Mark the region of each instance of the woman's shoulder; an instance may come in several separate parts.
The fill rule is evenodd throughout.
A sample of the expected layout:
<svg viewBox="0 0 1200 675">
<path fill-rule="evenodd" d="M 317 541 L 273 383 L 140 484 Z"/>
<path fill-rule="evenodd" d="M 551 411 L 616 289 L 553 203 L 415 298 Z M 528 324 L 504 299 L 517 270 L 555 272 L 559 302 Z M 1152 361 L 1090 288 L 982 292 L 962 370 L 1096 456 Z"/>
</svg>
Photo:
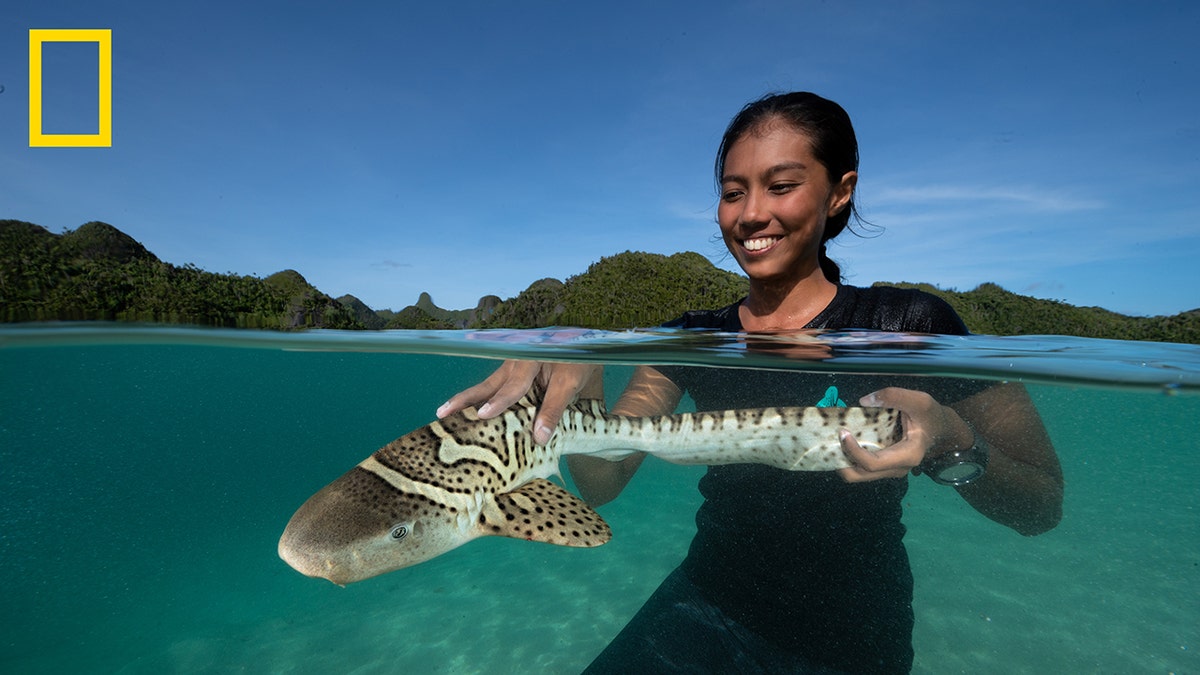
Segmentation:
<svg viewBox="0 0 1200 675">
<path fill-rule="evenodd" d="M 969 332 L 959 316 L 945 300 L 931 293 L 914 288 L 902 288 L 879 285 L 867 287 L 841 286 L 835 300 L 827 310 L 819 328 L 834 329 L 869 329 L 900 332 L 916 332 L 961 335 Z"/>
<path fill-rule="evenodd" d="M 835 330 L 856 329 L 960 335 L 969 334 L 968 329 L 951 306 L 940 297 L 919 289 L 884 286 L 859 287 L 840 285 L 833 301 L 809 324 L 808 328 Z M 716 309 L 689 311 L 662 326 L 669 328 L 706 329 L 736 332 L 742 329 L 737 310 L 742 301 Z"/>
<path fill-rule="evenodd" d="M 717 309 L 687 311 L 679 317 L 661 325 L 666 328 L 707 329 L 730 331 L 737 331 L 741 329 L 740 319 L 736 310 L 743 300 L 728 305 Z"/>
</svg>

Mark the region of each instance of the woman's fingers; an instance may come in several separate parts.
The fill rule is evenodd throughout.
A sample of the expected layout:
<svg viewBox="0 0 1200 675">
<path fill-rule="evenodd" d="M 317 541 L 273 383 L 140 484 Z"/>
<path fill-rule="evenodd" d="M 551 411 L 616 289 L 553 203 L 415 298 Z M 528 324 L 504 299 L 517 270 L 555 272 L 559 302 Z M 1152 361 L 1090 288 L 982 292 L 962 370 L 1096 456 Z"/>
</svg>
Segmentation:
<svg viewBox="0 0 1200 675">
<path fill-rule="evenodd" d="M 537 378 L 541 377 L 545 391 L 534 426 L 534 441 L 542 445 L 548 442 L 564 411 L 601 370 L 600 366 L 580 364 L 545 363 L 536 361 L 508 360 L 483 381 L 453 396 L 437 410 L 437 417 L 443 418 L 472 405 L 478 406 L 479 417 L 486 419 L 497 416 L 510 407 L 526 394 Z"/>
<path fill-rule="evenodd" d="M 511 360 L 505 362 L 493 376 L 498 379 L 495 389 L 485 402 L 479 408 L 480 417 L 485 419 L 497 416 L 510 407 L 524 396 L 529 390 L 538 375 L 543 364 L 535 361 L 523 361 Z"/>
<path fill-rule="evenodd" d="M 481 382 L 460 392 L 452 397 L 437 410 L 437 418 L 443 418 L 471 406 L 477 406 L 481 418 L 489 418 L 498 415 L 520 399 L 529 389 L 539 370 L 540 362 L 508 360 L 504 362 L 499 368 Z"/>
<path fill-rule="evenodd" d="M 547 443 L 567 407 L 576 400 L 579 394 L 601 370 L 600 366 L 581 364 L 556 363 L 543 365 L 542 375 L 545 386 L 545 392 L 534 424 L 534 441 L 541 445 Z"/>
<path fill-rule="evenodd" d="M 847 482 L 860 482 L 885 478 L 893 478 L 905 476 L 910 469 L 922 461 L 924 454 L 920 445 L 906 439 L 877 452 L 868 451 L 861 446 L 849 431 L 842 429 L 840 439 L 843 450 L 854 465 L 838 471 Z"/>
<path fill-rule="evenodd" d="M 890 387 L 869 394 L 860 399 L 860 404 L 869 407 L 881 406 L 900 410 L 904 436 L 900 441 L 875 453 L 864 450 L 848 432 L 842 433 L 841 440 L 844 452 L 855 465 L 850 468 L 840 470 L 845 480 L 857 482 L 882 478 L 900 477 L 923 462 L 926 457 L 969 445 L 971 437 L 971 430 L 953 410 L 940 404 L 926 392 Z"/>
</svg>

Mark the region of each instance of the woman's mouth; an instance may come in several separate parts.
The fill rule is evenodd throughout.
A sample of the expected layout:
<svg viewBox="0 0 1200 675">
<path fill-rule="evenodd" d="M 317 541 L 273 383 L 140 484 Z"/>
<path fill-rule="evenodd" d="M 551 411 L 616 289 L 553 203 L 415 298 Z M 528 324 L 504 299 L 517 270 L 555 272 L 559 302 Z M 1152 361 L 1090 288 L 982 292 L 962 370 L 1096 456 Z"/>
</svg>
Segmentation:
<svg viewBox="0 0 1200 675">
<path fill-rule="evenodd" d="M 744 249 L 751 253 L 761 253 L 767 251 L 783 238 L 779 236 L 761 236 L 742 240 L 741 244 Z"/>
</svg>

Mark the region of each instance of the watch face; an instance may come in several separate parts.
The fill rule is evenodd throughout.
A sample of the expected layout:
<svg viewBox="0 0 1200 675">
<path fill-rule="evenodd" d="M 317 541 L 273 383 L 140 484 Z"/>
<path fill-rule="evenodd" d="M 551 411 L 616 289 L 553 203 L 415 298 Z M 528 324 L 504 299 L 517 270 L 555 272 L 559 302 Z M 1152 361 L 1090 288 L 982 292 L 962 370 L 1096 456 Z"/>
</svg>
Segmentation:
<svg viewBox="0 0 1200 675">
<path fill-rule="evenodd" d="M 952 485 L 960 485 L 968 483 L 979 477 L 983 472 L 983 467 L 973 462 L 963 462 L 944 467 L 939 470 L 934 477 L 937 482 Z"/>
</svg>

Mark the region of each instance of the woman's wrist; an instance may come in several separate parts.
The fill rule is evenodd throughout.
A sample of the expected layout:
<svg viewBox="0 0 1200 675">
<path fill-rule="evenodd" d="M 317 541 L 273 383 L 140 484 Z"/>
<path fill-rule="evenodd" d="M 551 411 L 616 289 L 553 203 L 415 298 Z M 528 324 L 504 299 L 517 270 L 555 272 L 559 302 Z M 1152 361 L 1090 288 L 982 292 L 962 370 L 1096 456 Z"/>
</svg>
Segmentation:
<svg viewBox="0 0 1200 675">
<path fill-rule="evenodd" d="M 927 454 L 920 464 L 912 470 L 913 475 L 928 474 L 931 479 L 940 484 L 960 487 L 973 483 L 984 475 L 989 459 L 989 448 L 970 423 L 956 414 L 954 416 L 959 422 L 960 429 L 956 436 L 958 440 L 941 453 Z M 960 433 L 964 427 L 967 434 Z M 966 442 L 961 441 L 964 437 L 969 438 Z"/>
</svg>

